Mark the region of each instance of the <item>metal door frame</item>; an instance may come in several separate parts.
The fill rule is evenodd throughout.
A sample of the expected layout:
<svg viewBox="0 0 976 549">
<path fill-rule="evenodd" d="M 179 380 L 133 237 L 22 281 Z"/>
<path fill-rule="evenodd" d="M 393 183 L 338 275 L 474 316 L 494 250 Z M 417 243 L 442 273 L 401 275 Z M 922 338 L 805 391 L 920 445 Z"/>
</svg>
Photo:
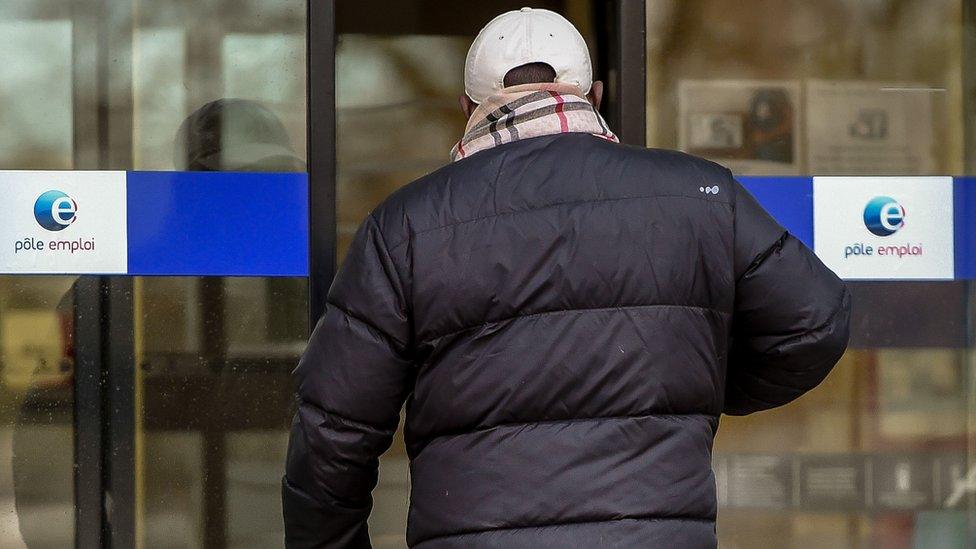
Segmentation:
<svg viewBox="0 0 976 549">
<path fill-rule="evenodd" d="M 310 217 L 309 260 L 309 327 L 313 327 L 324 312 L 326 297 L 337 267 L 336 152 L 336 124 L 335 61 L 337 38 L 335 1 L 319 1 L 309 0 L 307 16 L 307 35 L 308 164 Z M 645 0 L 593 0 L 592 14 L 597 24 L 597 76 L 607 80 L 607 95 L 603 109 L 611 126 L 624 143 L 642 146 L 646 144 L 646 123 Z"/>
<path fill-rule="evenodd" d="M 73 316 L 75 351 L 74 385 L 75 513 L 75 547 L 136 547 L 135 484 L 135 432 L 136 426 L 133 279 L 127 276 L 80 276 L 72 288 L 74 301 Z M 131 21 L 133 5 L 105 0 L 79 0 L 72 4 L 72 72 L 74 168 L 86 170 L 125 170 L 132 164 L 132 34 L 125 22 Z M 77 108 L 80 105 L 97 105 L 96 109 Z"/>
</svg>

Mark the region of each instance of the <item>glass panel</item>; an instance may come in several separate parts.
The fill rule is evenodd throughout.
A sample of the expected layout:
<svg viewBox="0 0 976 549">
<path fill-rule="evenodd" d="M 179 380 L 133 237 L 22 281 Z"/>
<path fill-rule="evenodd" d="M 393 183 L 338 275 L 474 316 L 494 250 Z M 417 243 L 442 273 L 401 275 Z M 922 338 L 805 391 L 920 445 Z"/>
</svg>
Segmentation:
<svg viewBox="0 0 976 549">
<path fill-rule="evenodd" d="M 0 276 L 0 546 L 8 548 L 73 546 L 74 542 L 74 494 L 73 473 L 74 439 L 71 287 L 75 277 L 22 277 Z M 72 24 L 69 7 L 56 2 L 0 3 L 0 117 L 0 169 L 63 169 L 72 167 Z"/>
<path fill-rule="evenodd" d="M 133 113 L 133 163 L 145 170 L 166 170 L 174 168 L 173 140 L 185 115 L 187 100 L 183 79 L 186 68 L 186 29 L 174 26 L 135 28 L 133 39 L 133 48 L 137 53 L 133 58 L 133 93 L 136 106 Z"/>
<path fill-rule="evenodd" d="M 0 546 L 13 548 L 70 546 L 74 543 L 73 476 L 74 437 L 73 418 L 73 362 L 71 356 L 71 306 L 70 293 L 74 278 L 66 277 L 31 278 L 21 277 L 0 277 Z"/>
<path fill-rule="evenodd" d="M 739 174 L 784 175 L 960 175 L 964 171 L 966 130 L 976 123 L 964 112 L 964 61 L 976 52 L 964 50 L 963 2 L 958 0 L 857 2 L 851 1 L 778 2 L 747 0 L 731 11 L 721 0 L 647 2 L 648 145 L 680 149 L 716 160 Z M 974 434 L 974 316 L 972 283 L 851 282 L 855 297 L 852 347 L 823 385 L 789 406 L 745 418 L 724 417 L 715 445 L 715 468 L 720 500 L 718 529 L 721 547 L 766 546 L 772 538 L 782 547 L 968 547 L 976 543 L 976 518 L 971 481 Z"/>
<path fill-rule="evenodd" d="M 828 1 L 780 3 L 752 0 L 730 13 L 720 0 L 696 0 L 688 2 L 647 2 L 648 114 L 648 145 L 679 148 L 726 163 L 738 174 L 897 175 L 960 174 L 963 158 L 961 0 L 860 2 Z"/>
<path fill-rule="evenodd" d="M 67 109 L 49 109 L 50 105 L 71 105 L 72 22 L 64 19 L 7 19 L 0 11 L 0 76 L 5 84 L 0 91 L 0 103 L 5 106 L 0 112 L 0 169 L 64 169 L 71 167 L 72 141 L 71 111 Z"/>
<path fill-rule="evenodd" d="M 305 279 L 186 277 L 153 277 L 136 279 L 136 338 L 139 386 L 138 435 L 142 458 L 139 464 L 140 540 L 145 547 L 269 547 L 281 544 L 280 483 L 293 404 L 290 374 L 304 346 L 307 329 L 307 284 Z M 187 4 L 141 3 L 134 27 L 134 169 L 216 171 L 305 171 L 305 2 L 301 0 L 232 2 L 214 1 Z"/>
<path fill-rule="evenodd" d="M 30 0 L 0 4 L 0 169 L 96 169 L 238 171 L 305 171 L 305 0 L 208 0 L 184 2 Z M 134 280 L 134 311 L 119 311 L 112 321 L 136 333 L 136 501 L 113 500 L 113 505 L 135 505 L 137 545 L 145 547 L 263 547 L 281 544 L 279 483 L 293 401 L 290 374 L 303 347 L 307 329 L 305 279 L 159 277 Z M 72 302 L 73 277 L 0 277 L 0 547 L 63 547 L 74 545 Z M 101 9 L 109 11 L 113 24 L 100 24 Z"/>
<path fill-rule="evenodd" d="M 268 546 L 270 540 L 281 540 L 280 478 L 293 402 L 290 374 L 304 345 L 306 309 L 306 283 L 304 279 L 191 278 L 139 278 L 136 286 L 139 346 L 142 398 L 140 424 L 145 445 L 143 470 L 145 535 L 146 547 L 199 547 L 207 540 L 224 539 L 218 546 L 241 547 Z"/>
</svg>

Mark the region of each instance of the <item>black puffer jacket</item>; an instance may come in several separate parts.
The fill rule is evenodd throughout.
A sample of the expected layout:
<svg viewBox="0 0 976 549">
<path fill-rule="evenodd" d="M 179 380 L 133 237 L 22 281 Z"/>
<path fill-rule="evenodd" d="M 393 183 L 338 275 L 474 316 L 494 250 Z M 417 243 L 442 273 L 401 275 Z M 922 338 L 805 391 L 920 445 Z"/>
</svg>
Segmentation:
<svg viewBox="0 0 976 549">
<path fill-rule="evenodd" d="M 425 549 L 463 547 L 715 547 L 716 500 L 710 450 L 721 413 L 744 414 L 788 403 L 819 383 L 842 354 L 848 341 L 849 295 L 843 283 L 802 244 L 780 227 L 722 167 L 681 153 L 621 146 L 582 133 L 527 139 L 483 151 L 422 178 L 391 196 L 363 224 L 331 289 L 327 309 L 296 372 L 300 396 L 283 487 L 288 547 L 368 547 L 366 523 L 379 455 L 390 446 L 402 404 L 407 401 L 406 433 L 412 484 L 407 543 Z"/>
</svg>

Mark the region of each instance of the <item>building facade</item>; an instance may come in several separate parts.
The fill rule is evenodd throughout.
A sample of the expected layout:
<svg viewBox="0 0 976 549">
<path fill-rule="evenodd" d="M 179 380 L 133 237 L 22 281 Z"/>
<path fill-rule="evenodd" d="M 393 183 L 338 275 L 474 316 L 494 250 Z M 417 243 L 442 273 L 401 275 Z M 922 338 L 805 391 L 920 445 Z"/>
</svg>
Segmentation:
<svg viewBox="0 0 976 549">
<path fill-rule="evenodd" d="M 457 105 L 465 53 L 476 31 L 495 14 L 522 6 L 508 0 L 469 6 L 440 0 L 330 2 L 298 0 L 6 0 L 0 3 L 0 481 L 0 547 L 281 547 L 279 485 L 293 404 L 290 377 L 335 268 L 366 213 L 390 192 L 445 163 L 465 124 Z M 856 300 L 852 346 L 824 384 L 794 404 L 746 418 L 723 417 L 714 452 L 721 547 L 970 547 L 976 544 L 976 350 L 976 144 L 976 2 L 969 0 L 543 0 L 533 5 L 560 11 L 576 24 L 589 42 L 599 77 L 608 82 L 607 119 L 626 143 L 680 149 L 724 163 L 851 285 Z M 403 547 L 409 484 L 402 439 L 383 457 L 371 528 L 375 547 Z M 875 230 L 862 214 L 880 197 Z M 97 218 L 96 232 L 68 234 Z"/>
</svg>

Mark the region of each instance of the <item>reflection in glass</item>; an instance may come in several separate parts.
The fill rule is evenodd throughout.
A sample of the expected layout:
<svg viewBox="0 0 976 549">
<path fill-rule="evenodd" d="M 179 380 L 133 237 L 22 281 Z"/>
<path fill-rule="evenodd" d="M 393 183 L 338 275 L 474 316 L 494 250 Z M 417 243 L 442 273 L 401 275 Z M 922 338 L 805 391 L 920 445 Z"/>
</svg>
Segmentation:
<svg viewBox="0 0 976 549">
<path fill-rule="evenodd" d="M 22 277 L 0 276 L 0 548 L 61 547 L 74 545 L 74 494 L 73 473 L 74 447 L 72 315 L 70 292 L 74 277 Z M 42 1 L 26 3 L 7 3 L 0 5 L 0 122 L 0 169 L 70 169 L 72 165 L 72 46 L 72 23 L 68 6 Z"/>
<path fill-rule="evenodd" d="M 72 114 L 69 108 L 51 108 L 52 105 L 66 106 L 72 104 L 72 21 L 63 19 L 35 20 L 7 20 L 0 11 L 0 81 L 4 83 L 0 88 L 0 131 L 0 169 L 69 169 L 72 164 Z"/>
<path fill-rule="evenodd" d="M 0 547 L 50 547 L 72 545 L 74 538 L 74 506 L 73 459 L 74 455 L 72 317 L 70 290 L 74 278 L 62 277 L 29 278 L 25 277 L 0 277 Z"/>
<path fill-rule="evenodd" d="M 303 279 L 155 277 L 136 279 L 136 336 L 139 395 L 137 434 L 143 447 L 139 464 L 141 541 L 145 547 L 275 547 L 281 544 L 279 483 L 292 404 L 291 372 L 304 346 L 307 329 L 307 282 Z M 133 56 L 133 169 L 210 171 L 305 172 L 305 1 L 250 0 L 231 4 L 216 2 L 140 4 L 136 17 Z"/>
<path fill-rule="evenodd" d="M 289 373 L 304 345 L 307 284 L 305 279 L 207 278 L 147 278 L 139 280 L 139 363 L 143 398 L 141 420 L 145 443 L 144 504 L 144 538 L 149 546 L 193 546 L 201 539 L 210 546 L 261 546 L 281 537 L 278 485 L 292 396 Z M 172 150 L 175 167 L 184 171 L 304 172 L 305 166 L 293 148 L 288 130 L 272 110 L 256 100 L 220 99 L 204 104 L 179 125 Z M 251 505 L 240 505 L 242 492 L 247 494 Z M 255 449 L 250 452 L 234 451 L 242 446 Z"/>
<path fill-rule="evenodd" d="M 745 1 L 732 11 L 720 0 L 648 2 L 648 144 L 660 147 L 676 147 L 717 160 L 739 174 L 786 175 L 953 175 L 963 172 L 964 128 L 975 123 L 963 117 L 960 52 L 964 54 L 960 0 L 871 2 L 785 2 Z M 970 496 L 951 498 L 972 463 L 974 342 L 971 282 L 851 282 L 854 299 L 853 346 L 821 387 L 791 405 L 752 417 L 725 417 L 715 443 L 715 469 L 720 502 L 718 530 L 721 547 L 765 547 L 771 538 L 788 547 L 965 547 L 976 541 L 976 509 Z"/>
</svg>

